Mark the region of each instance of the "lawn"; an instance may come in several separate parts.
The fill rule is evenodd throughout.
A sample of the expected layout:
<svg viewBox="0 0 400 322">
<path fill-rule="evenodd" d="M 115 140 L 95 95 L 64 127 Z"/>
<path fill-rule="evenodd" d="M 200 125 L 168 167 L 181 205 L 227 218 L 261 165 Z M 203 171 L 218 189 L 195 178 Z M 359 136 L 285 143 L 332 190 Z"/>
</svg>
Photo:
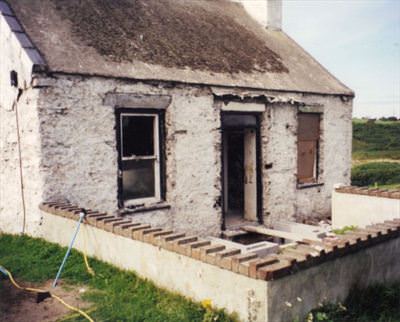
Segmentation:
<svg viewBox="0 0 400 322">
<path fill-rule="evenodd" d="M 140 278 L 132 272 L 122 270 L 95 259 L 89 259 L 90 263 L 96 274 L 92 277 L 86 270 L 81 253 L 73 250 L 62 275 L 64 285 L 76 285 L 83 286 L 89 290 L 83 294 L 82 298 L 90 303 L 90 316 L 97 321 L 169 321 L 173 322 L 182 321 L 235 321 L 234 317 L 230 316 L 224 312 L 210 309 L 181 296 L 156 287 L 152 282 Z M 0 234 L 0 264 L 12 272 L 16 280 L 22 284 L 27 282 L 42 283 L 54 277 L 65 253 L 66 249 L 46 241 L 25 236 L 14 236 L 6 234 Z M 73 314 L 71 319 L 63 319 L 63 321 L 87 321 Z M 0 289 L 2 285 L 0 276 Z M 0 297 L 0 308 L 2 299 Z"/>
<path fill-rule="evenodd" d="M 371 186 L 388 189 L 400 189 L 400 121 L 379 121 L 371 122 L 355 119 L 353 122 L 353 153 L 352 184 L 358 186 Z"/>
</svg>

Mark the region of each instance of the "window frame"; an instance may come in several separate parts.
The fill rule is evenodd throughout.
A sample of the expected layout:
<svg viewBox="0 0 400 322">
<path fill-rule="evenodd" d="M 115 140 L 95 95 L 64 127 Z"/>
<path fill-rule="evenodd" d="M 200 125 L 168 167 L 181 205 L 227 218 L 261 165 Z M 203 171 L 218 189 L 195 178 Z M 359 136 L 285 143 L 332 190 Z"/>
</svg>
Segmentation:
<svg viewBox="0 0 400 322">
<path fill-rule="evenodd" d="M 164 111 L 160 110 L 150 109 L 116 108 L 116 126 L 117 142 L 118 164 L 118 204 L 119 208 L 141 206 L 160 202 L 164 199 L 165 193 L 164 182 L 163 178 L 165 173 L 164 166 Z M 133 117 L 142 117 L 144 116 L 153 117 L 153 155 L 149 156 L 135 156 L 123 157 L 123 126 L 122 121 L 124 116 Z M 129 199 L 125 200 L 123 197 L 123 181 L 122 177 L 123 171 L 123 162 L 130 162 L 141 161 L 143 160 L 153 160 L 154 176 L 154 196 L 149 197 Z"/>
<path fill-rule="evenodd" d="M 298 128 L 297 135 L 297 170 L 296 177 L 297 187 L 300 188 L 316 186 L 323 185 L 320 181 L 320 157 L 321 159 L 320 153 L 321 153 L 320 149 L 322 137 L 322 122 L 323 116 L 321 112 L 297 112 L 297 130 Z M 305 178 L 299 179 L 299 146 L 300 142 L 315 142 L 315 156 L 313 164 L 313 178 Z M 300 120 L 299 115 L 313 115 L 318 116 L 318 138 L 314 140 L 300 140 L 299 138 Z"/>
</svg>

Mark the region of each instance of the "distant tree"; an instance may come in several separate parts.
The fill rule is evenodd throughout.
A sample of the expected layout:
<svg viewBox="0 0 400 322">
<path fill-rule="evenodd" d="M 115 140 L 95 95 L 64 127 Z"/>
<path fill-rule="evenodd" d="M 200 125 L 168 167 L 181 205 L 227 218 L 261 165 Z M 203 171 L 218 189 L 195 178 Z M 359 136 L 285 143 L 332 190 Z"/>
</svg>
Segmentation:
<svg viewBox="0 0 400 322">
<path fill-rule="evenodd" d="M 389 116 L 391 117 L 382 117 L 378 120 L 385 122 L 386 121 L 396 121 L 400 120 L 399 118 L 398 120 L 398 118 L 394 116 Z"/>
</svg>

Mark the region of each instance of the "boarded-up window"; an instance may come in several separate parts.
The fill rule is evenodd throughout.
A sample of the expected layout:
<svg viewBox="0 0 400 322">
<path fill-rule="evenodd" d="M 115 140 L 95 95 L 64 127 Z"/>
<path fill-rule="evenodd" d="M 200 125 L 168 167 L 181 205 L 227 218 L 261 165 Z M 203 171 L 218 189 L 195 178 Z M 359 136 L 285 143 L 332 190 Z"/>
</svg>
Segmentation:
<svg viewBox="0 0 400 322">
<path fill-rule="evenodd" d="M 315 113 L 298 113 L 298 166 L 297 175 L 298 183 L 312 183 L 317 182 L 318 170 L 318 154 L 319 150 L 320 128 L 320 115 Z"/>
</svg>

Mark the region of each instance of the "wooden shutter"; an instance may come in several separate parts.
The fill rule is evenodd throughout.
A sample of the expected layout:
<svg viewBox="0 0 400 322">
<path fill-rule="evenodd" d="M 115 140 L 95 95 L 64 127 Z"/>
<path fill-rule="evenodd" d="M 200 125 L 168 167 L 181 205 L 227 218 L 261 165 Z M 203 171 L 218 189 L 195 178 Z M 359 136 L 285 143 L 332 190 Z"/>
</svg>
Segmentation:
<svg viewBox="0 0 400 322">
<path fill-rule="evenodd" d="M 306 183 L 307 182 L 311 182 L 315 179 L 315 175 L 317 146 L 316 141 L 300 141 L 298 145 L 298 181 Z"/>
<path fill-rule="evenodd" d="M 298 114 L 298 167 L 297 175 L 299 183 L 308 183 L 316 181 L 317 171 L 318 143 L 320 135 L 320 114 L 304 114 Z"/>
<path fill-rule="evenodd" d="M 313 114 L 302 113 L 298 114 L 298 140 L 301 141 L 311 141 L 318 140 L 320 136 L 320 115 L 318 114 Z"/>
</svg>

